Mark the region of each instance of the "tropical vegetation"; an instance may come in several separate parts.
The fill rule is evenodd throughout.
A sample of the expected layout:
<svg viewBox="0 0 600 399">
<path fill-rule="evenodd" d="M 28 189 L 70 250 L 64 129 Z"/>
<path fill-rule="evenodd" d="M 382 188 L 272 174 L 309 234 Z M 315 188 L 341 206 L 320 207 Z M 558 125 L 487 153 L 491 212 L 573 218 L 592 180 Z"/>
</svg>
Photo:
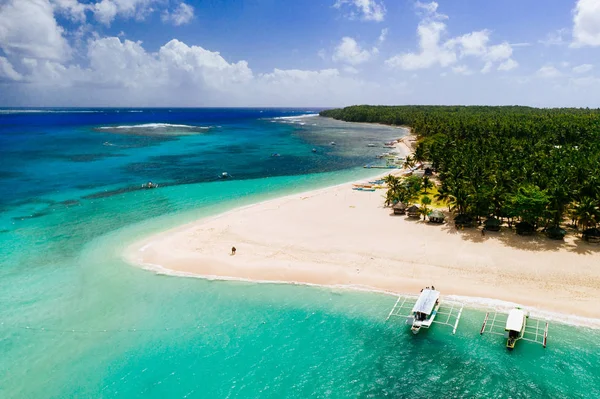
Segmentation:
<svg viewBox="0 0 600 399">
<path fill-rule="evenodd" d="M 485 218 L 497 218 L 522 229 L 558 229 L 567 215 L 581 229 L 595 228 L 600 222 L 600 109 L 542 109 L 512 106 L 500 107 L 465 106 L 367 106 L 363 105 L 323 111 L 321 115 L 346 121 L 379 123 L 409 126 L 418 137 L 418 144 L 412 157 L 407 157 L 406 166 L 428 160 L 439 177 L 440 184 L 433 198 L 447 202 L 460 215 L 465 215 L 481 222 Z M 422 188 L 431 188 L 428 182 L 398 179 L 386 199 L 390 204 L 399 201 L 409 203 L 417 199 Z"/>
</svg>

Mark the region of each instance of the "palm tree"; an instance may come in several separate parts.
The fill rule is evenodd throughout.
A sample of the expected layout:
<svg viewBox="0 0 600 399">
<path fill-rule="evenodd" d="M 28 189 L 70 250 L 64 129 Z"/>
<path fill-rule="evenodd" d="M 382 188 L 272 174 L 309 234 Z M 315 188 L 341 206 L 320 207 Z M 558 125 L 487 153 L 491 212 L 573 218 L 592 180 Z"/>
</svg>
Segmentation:
<svg viewBox="0 0 600 399">
<path fill-rule="evenodd" d="M 423 179 L 422 186 L 424 190 L 424 194 L 427 194 L 427 190 L 433 188 L 433 182 L 428 178 L 430 177 L 425 176 Z"/>
<path fill-rule="evenodd" d="M 595 200 L 589 197 L 583 197 L 580 202 L 576 205 L 575 210 L 575 214 L 577 218 L 579 224 L 584 230 L 591 226 L 595 226 L 600 219 L 600 210 Z"/>
<path fill-rule="evenodd" d="M 430 205 L 432 201 L 431 198 L 427 196 L 423 196 L 421 199 L 421 203 L 422 205 L 421 210 L 420 210 L 423 215 L 425 221 L 427 215 L 429 212 L 428 205 Z"/>
<path fill-rule="evenodd" d="M 413 167 L 415 163 L 413 159 L 409 154 L 408 157 L 407 155 L 403 164 L 403 168 L 408 169 Z"/>
<path fill-rule="evenodd" d="M 434 196 L 435 199 L 439 202 L 446 202 L 448 206 L 448 211 L 450 212 L 451 205 L 450 204 L 451 195 L 448 191 L 447 187 L 443 184 L 442 185 L 438 190 L 438 191 Z"/>
</svg>

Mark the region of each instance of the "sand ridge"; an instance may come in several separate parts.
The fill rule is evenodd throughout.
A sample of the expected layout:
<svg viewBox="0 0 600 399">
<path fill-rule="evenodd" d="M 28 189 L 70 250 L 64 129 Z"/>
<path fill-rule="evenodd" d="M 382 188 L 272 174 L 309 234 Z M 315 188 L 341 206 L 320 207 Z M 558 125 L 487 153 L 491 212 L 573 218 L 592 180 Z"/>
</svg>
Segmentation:
<svg viewBox="0 0 600 399">
<path fill-rule="evenodd" d="M 435 285 L 443 294 L 497 299 L 556 312 L 600 319 L 600 246 L 583 242 L 579 237 L 567 236 L 564 243 L 550 240 L 542 236 L 522 237 L 507 229 L 498 233 L 488 232 L 484 238 L 478 229 L 456 230 L 452 224 L 437 225 L 393 215 L 392 209 L 383 207 L 384 190 L 369 192 L 354 191 L 351 183 L 270 200 L 240 208 L 215 217 L 199 220 L 145 239 L 129 247 L 124 257 L 132 263 L 161 272 L 168 270 L 190 275 L 272 282 L 292 282 L 323 285 L 352 286 L 399 293 L 417 293 L 423 286 Z M 231 246 L 237 247 L 237 255 L 231 256 Z M 404 142 L 398 145 L 405 150 L 410 149 Z"/>
</svg>

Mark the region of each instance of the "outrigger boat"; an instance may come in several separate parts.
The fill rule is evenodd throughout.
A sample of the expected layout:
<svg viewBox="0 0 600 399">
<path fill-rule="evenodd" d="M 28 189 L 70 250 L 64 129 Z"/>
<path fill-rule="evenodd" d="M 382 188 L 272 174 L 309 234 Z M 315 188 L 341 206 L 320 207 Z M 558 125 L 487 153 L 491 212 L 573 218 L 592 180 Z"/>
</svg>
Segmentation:
<svg viewBox="0 0 600 399">
<path fill-rule="evenodd" d="M 435 323 L 449 326 L 453 328 L 452 333 L 455 333 L 461 316 L 464 305 L 462 303 L 451 301 L 440 301 L 440 292 L 433 288 L 428 288 L 423 289 L 418 297 L 414 296 L 399 296 L 394 306 L 388 315 L 386 322 L 393 316 L 406 318 L 406 323 L 411 325 L 411 333 L 418 334 L 422 328 L 430 328 L 433 323 Z"/>
<path fill-rule="evenodd" d="M 529 315 L 519 308 L 515 308 L 510 311 L 508 315 L 496 312 L 487 312 L 480 332 L 480 336 L 485 332 L 498 335 L 502 335 L 507 339 L 506 346 L 509 351 L 513 350 L 517 341 L 520 340 L 528 341 L 540 344 L 545 348 L 547 344 L 548 327 L 548 323 L 544 321 L 529 318 Z M 504 323 L 504 330 L 500 330 Z M 528 319 L 531 323 L 527 324 Z"/>
</svg>

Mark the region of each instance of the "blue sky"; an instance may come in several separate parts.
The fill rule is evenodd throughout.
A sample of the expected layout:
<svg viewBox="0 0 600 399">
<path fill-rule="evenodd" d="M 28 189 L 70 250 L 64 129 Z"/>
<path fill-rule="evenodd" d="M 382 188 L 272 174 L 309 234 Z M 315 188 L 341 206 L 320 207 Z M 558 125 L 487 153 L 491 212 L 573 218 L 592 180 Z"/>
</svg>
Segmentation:
<svg viewBox="0 0 600 399">
<path fill-rule="evenodd" d="M 408 0 L 323 0 L 289 1 L 261 0 L 0 0 L 0 106 L 338 106 L 359 103 L 388 104 L 518 104 L 540 106 L 600 106 L 600 98 L 594 94 L 600 87 L 600 0 L 514 0 L 492 1 L 470 0 L 441 0 L 434 2 Z"/>
</svg>

